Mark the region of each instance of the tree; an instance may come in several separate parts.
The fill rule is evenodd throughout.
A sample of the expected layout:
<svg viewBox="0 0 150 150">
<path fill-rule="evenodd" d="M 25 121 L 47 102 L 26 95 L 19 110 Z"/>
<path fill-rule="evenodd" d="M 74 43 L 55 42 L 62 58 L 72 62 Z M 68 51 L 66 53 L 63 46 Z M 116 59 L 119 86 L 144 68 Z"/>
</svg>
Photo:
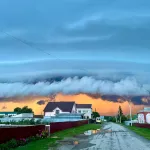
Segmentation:
<svg viewBox="0 0 150 150">
<path fill-rule="evenodd" d="M 118 113 L 118 117 L 120 121 L 121 124 L 121 119 L 123 115 L 123 112 L 121 106 L 119 106 Z"/>
<path fill-rule="evenodd" d="M 24 106 L 21 110 L 22 113 L 33 113 L 33 112 L 31 108 L 28 108 L 28 106 Z"/>
<path fill-rule="evenodd" d="M 100 114 L 99 113 L 95 111 L 94 113 L 93 111 L 93 118 L 100 117 Z"/>
<path fill-rule="evenodd" d="M 15 113 L 20 114 L 22 109 L 20 107 L 16 107 L 14 110 L 14 112 L 17 112 Z"/>
<path fill-rule="evenodd" d="M 23 113 L 33 113 L 33 111 L 30 107 L 29 109 L 28 106 L 24 106 L 23 108 L 16 107 L 14 110 L 14 112 L 17 112 L 18 114 Z"/>
<path fill-rule="evenodd" d="M 121 120 L 123 122 L 128 120 L 128 118 L 124 115 L 122 115 Z"/>
</svg>

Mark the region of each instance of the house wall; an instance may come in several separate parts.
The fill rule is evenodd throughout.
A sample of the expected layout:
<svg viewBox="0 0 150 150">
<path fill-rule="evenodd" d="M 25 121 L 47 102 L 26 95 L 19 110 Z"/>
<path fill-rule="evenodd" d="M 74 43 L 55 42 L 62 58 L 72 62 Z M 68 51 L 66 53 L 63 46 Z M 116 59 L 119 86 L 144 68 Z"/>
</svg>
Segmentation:
<svg viewBox="0 0 150 150">
<path fill-rule="evenodd" d="M 59 110 L 60 115 L 62 113 L 71 113 L 69 112 L 64 112 L 57 107 L 56 109 L 55 109 L 51 112 L 45 112 L 44 116 L 47 117 L 55 116 L 56 114 L 56 110 Z"/>
<path fill-rule="evenodd" d="M 85 115 L 84 116 L 89 118 L 90 119 L 91 119 L 92 111 L 92 109 L 90 108 L 77 108 L 77 113 L 81 113 Z"/>
<path fill-rule="evenodd" d="M 140 124 L 144 124 L 145 123 L 150 124 L 150 112 L 142 112 L 138 113 L 138 121 Z"/>
<path fill-rule="evenodd" d="M 71 114 L 72 113 L 77 113 L 76 104 L 74 104 L 72 110 Z"/>
</svg>

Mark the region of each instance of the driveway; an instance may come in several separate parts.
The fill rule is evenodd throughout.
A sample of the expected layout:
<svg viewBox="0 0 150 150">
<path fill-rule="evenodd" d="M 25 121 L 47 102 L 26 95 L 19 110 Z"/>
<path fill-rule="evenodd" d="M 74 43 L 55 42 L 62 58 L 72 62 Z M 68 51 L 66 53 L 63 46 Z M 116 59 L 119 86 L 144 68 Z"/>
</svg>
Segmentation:
<svg viewBox="0 0 150 150">
<path fill-rule="evenodd" d="M 150 150 L 150 141 L 149 141 L 127 129 L 124 127 L 114 123 L 107 123 L 102 127 L 104 128 L 96 133 L 94 131 L 92 135 L 91 132 L 86 132 L 86 136 L 85 134 L 82 134 L 73 138 L 66 139 L 62 141 L 60 141 L 61 145 L 61 146 L 56 149 L 59 150 Z"/>
</svg>

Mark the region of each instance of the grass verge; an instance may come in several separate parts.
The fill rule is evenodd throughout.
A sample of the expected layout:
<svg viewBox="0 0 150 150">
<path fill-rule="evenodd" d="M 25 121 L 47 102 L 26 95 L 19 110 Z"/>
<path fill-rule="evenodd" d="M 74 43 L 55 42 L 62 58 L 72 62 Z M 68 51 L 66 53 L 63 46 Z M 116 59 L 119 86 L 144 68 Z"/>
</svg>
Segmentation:
<svg viewBox="0 0 150 150">
<path fill-rule="evenodd" d="M 62 139 L 66 137 L 71 137 L 82 133 L 88 130 L 93 130 L 100 129 L 101 125 L 99 124 L 89 124 L 85 125 L 69 129 L 61 131 L 58 132 L 51 135 L 51 137 L 45 139 L 34 141 L 24 146 L 16 148 L 16 150 L 48 150 L 49 147 L 54 146 L 56 145 L 56 141 Z M 59 137 L 57 138 L 51 138 L 53 137 Z"/>
<path fill-rule="evenodd" d="M 150 129 L 146 128 L 141 128 L 133 126 L 132 127 L 130 126 L 124 126 L 136 133 L 140 135 L 141 136 L 142 136 L 147 139 L 150 140 Z"/>
</svg>

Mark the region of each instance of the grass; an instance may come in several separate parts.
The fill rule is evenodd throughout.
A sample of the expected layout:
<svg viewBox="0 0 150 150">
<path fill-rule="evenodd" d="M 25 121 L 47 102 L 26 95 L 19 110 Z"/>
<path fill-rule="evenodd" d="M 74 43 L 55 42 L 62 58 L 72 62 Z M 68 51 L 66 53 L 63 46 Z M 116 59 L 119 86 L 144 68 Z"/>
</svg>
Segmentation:
<svg viewBox="0 0 150 150">
<path fill-rule="evenodd" d="M 56 136 L 60 138 L 69 137 L 71 137 L 82 133 L 88 130 L 95 130 L 100 128 L 102 126 L 99 124 L 89 124 L 85 125 L 78 127 L 65 130 L 54 133 L 52 136 Z"/>
<path fill-rule="evenodd" d="M 28 144 L 27 145 L 16 148 L 15 150 L 48 150 L 49 147 L 55 145 L 56 141 L 56 139 L 52 138 L 47 138 L 45 139 L 39 140 L 31 142 Z"/>
<path fill-rule="evenodd" d="M 100 128 L 102 126 L 99 124 L 88 124 L 86 125 L 85 125 L 78 127 L 73 128 L 61 131 L 58 132 L 51 135 L 51 137 L 45 139 L 34 141 L 24 146 L 16 148 L 16 150 L 49 150 L 47 149 L 51 146 L 56 146 L 56 141 L 62 139 L 66 137 L 71 137 L 82 133 L 88 130 L 95 130 Z M 52 137 L 59 137 L 57 138 L 50 138 Z"/>
<path fill-rule="evenodd" d="M 126 126 L 127 128 L 140 135 L 141 136 L 145 137 L 146 139 L 150 140 L 150 129 L 146 128 L 141 128 L 133 126 L 132 127 L 130 126 Z"/>
</svg>

